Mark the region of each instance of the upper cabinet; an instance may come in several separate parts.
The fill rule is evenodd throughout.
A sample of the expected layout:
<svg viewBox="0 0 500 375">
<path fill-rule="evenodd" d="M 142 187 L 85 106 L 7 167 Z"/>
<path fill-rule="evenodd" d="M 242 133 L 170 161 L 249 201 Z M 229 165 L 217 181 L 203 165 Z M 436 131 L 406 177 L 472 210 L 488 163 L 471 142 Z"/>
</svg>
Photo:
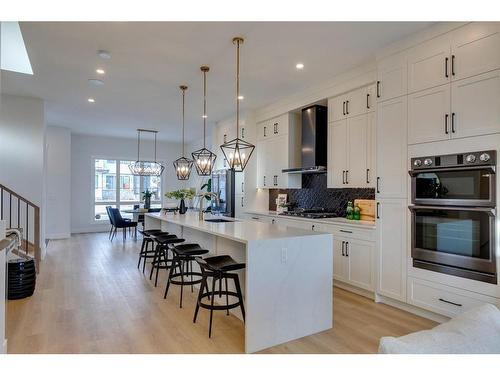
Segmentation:
<svg viewBox="0 0 500 375">
<path fill-rule="evenodd" d="M 377 81 L 374 93 L 378 102 L 392 99 L 407 94 L 407 59 L 406 54 L 400 53 L 401 54 L 396 54 L 380 60 L 377 63 Z"/>
<path fill-rule="evenodd" d="M 500 69 L 500 24 L 492 22 L 493 23 L 471 23 L 452 32 L 432 39 L 410 50 L 408 57 L 408 91 L 411 93 L 442 85 L 450 82 L 467 78 L 494 70 Z"/>
<path fill-rule="evenodd" d="M 375 85 L 370 85 L 351 91 L 328 100 L 328 114 L 329 118 L 328 121 L 330 122 L 357 116 L 363 114 L 373 112 L 375 109 Z"/>
<path fill-rule="evenodd" d="M 257 157 L 257 188 L 302 188 L 301 174 L 292 174 L 282 173 L 283 169 L 296 167 L 301 165 L 300 147 L 301 139 L 301 135 L 299 115 L 288 113 L 276 118 L 266 121 L 257 124 L 258 140 L 256 147 Z"/>
</svg>

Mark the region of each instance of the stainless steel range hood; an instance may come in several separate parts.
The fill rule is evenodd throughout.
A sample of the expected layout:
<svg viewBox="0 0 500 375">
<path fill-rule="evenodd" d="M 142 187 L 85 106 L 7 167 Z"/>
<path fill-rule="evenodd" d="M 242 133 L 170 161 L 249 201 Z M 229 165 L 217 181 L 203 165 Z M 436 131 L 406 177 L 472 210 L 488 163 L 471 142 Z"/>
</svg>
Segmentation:
<svg viewBox="0 0 500 375">
<path fill-rule="evenodd" d="M 281 170 L 284 173 L 306 174 L 319 173 L 326 173 L 327 157 L 327 107 L 323 106 L 315 105 L 302 110 L 302 143 L 301 147 L 302 159 L 302 167 L 298 168 L 290 168 Z"/>
</svg>

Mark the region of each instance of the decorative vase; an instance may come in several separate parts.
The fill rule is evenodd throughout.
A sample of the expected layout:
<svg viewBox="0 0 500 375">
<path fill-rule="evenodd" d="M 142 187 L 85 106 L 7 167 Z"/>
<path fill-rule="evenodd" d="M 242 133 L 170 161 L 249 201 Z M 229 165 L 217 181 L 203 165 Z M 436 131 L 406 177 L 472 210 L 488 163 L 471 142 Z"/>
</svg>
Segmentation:
<svg viewBox="0 0 500 375">
<path fill-rule="evenodd" d="M 144 208 L 146 209 L 150 209 L 151 196 L 150 198 L 150 196 L 146 196 L 144 200 Z"/>
<path fill-rule="evenodd" d="M 185 200 L 183 199 L 180 200 L 179 210 L 179 214 L 185 214 L 187 212 L 187 208 L 185 204 Z"/>
</svg>

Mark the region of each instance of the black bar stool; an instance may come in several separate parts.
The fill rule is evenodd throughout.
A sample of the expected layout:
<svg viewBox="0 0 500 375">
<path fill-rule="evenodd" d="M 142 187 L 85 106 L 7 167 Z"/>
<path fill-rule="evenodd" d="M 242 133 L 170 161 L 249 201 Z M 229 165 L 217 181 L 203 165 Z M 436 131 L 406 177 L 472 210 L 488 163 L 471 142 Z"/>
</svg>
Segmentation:
<svg viewBox="0 0 500 375">
<path fill-rule="evenodd" d="M 196 323 L 198 312 L 200 307 L 210 310 L 209 337 L 211 338 L 213 314 L 213 310 L 226 310 L 229 316 L 229 310 L 240 306 L 244 322 L 245 320 L 245 313 L 243 299 L 238 274 L 229 272 L 240 270 L 246 267 L 245 263 L 238 263 L 228 255 L 223 255 L 205 258 L 194 258 L 201 268 L 202 274 L 202 279 L 194 315 L 193 323 Z M 214 298 L 219 293 L 219 297 L 226 296 L 226 305 L 214 305 Z M 228 278 L 234 281 L 236 292 L 228 291 Z M 208 277 L 212 277 L 212 290 L 208 291 L 207 281 Z M 237 297 L 238 301 L 229 305 L 229 296 Z M 219 280 L 219 291 L 217 293 L 215 289 L 216 280 Z M 210 299 L 210 304 L 202 302 L 204 297 Z M 225 291 L 222 290 L 222 282 L 223 278 L 225 282 Z M 203 291 L 207 288 L 207 292 Z"/>
<path fill-rule="evenodd" d="M 169 235 L 153 234 L 149 236 L 151 236 L 156 243 L 155 252 L 151 265 L 152 265 L 150 273 L 150 280 L 151 280 L 154 270 L 156 270 L 155 283 L 155 287 L 157 286 L 159 271 L 161 269 L 169 269 L 172 261 L 173 260 L 169 259 L 168 252 L 173 244 L 183 243 L 186 239 L 179 238 L 175 235 L 167 234 Z"/>
<path fill-rule="evenodd" d="M 151 259 L 154 258 L 155 251 L 154 240 L 151 236 L 153 234 L 159 235 L 160 234 L 168 235 L 168 232 L 164 232 L 159 229 L 153 229 L 151 230 L 137 230 L 143 235 L 143 239 L 139 256 L 139 259 L 137 268 L 140 269 L 141 260 L 144 260 L 143 265 L 143 273 L 145 272 L 145 268 L 147 259 Z M 153 248 L 149 251 L 149 245 Z"/>
<path fill-rule="evenodd" d="M 183 289 L 184 285 L 190 285 L 193 293 L 193 285 L 202 283 L 202 272 L 193 272 L 192 263 L 196 257 L 209 253 L 209 250 L 203 249 L 197 244 L 180 244 L 172 247 L 173 257 L 164 295 L 164 299 L 166 299 L 170 285 L 171 284 L 181 286 L 180 301 L 180 308 L 182 308 L 183 294 Z M 179 272 L 175 272 L 177 267 L 179 268 Z"/>
</svg>

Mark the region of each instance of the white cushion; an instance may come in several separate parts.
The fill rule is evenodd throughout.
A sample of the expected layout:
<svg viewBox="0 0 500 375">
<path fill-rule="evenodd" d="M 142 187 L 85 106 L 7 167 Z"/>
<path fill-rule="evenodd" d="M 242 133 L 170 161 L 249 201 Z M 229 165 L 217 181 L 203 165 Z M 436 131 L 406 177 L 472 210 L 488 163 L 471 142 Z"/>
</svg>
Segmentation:
<svg viewBox="0 0 500 375">
<path fill-rule="evenodd" d="M 484 353 L 495 353 L 500 354 L 500 312 L 498 308 L 490 304 L 485 304 L 467 311 L 460 315 L 430 330 L 421 331 L 397 338 L 391 337 L 381 337 L 379 348 L 379 353 L 392 354 L 449 354 L 454 353 L 461 354 Z"/>
</svg>

